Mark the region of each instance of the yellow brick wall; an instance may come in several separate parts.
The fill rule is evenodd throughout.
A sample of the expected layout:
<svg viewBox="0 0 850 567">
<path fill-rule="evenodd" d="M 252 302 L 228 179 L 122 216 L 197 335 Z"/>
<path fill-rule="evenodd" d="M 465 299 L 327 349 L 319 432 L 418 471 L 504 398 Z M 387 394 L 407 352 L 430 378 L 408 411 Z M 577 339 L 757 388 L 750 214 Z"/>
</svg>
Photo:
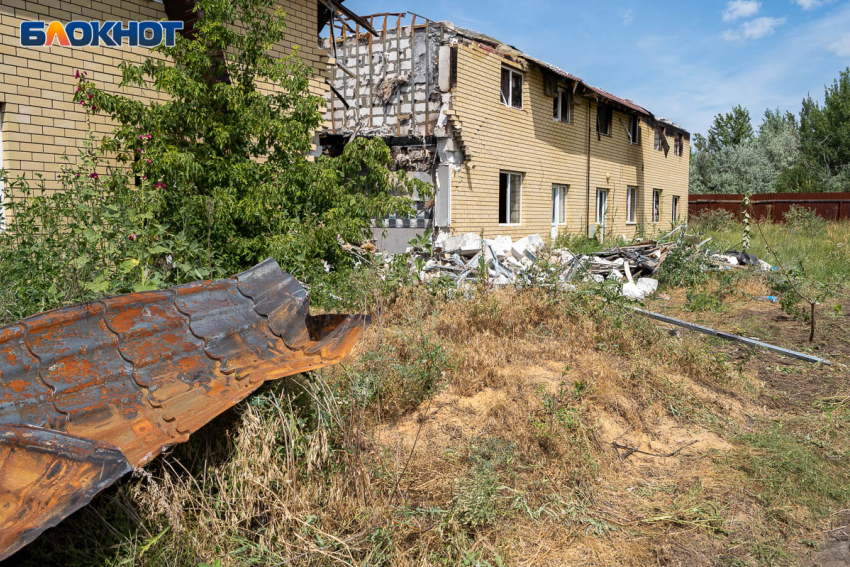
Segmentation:
<svg viewBox="0 0 850 567">
<path fill-rule="evenodd" d="M 35 179 L 37 174 L 43 175 L 48 189 L 58 189 L 57 175 L 61 169 L 64 153 L 74 162 L 87 132 L 84 111 L 72 102 L 76 81 L 73 75 L 77 69 L 86 71 L 98 86 L 113 92 L 119 92 L 120 63 L 125 60 L 139 62 L 151 52 L 145 48 L 68 47 L 26 48 L 20 46 L 20 22 L 28 20 L 58 21 L 85 20 L 156 20 L 167 19 L 162 4 L 149 0 L 2 0 L 0 11 L 0 101 L 3 105 L 3 166 L 14 179 L 22 174 L 28 179 Z M 286 11 L 287 39 L 271 51 L 281 57 L 292 52 L 292 45 L 298 45 L 300 57 L 318 73 L 311 82 L 311 92 L 320 96 L 325 93 L 324 77 L 328 76 L 326 54 L 317 43 L 317 12 L 315 0 L 278 0 L 277 4 Z M 102 115 L 93 117 L 93 127 L 99 137 L 110 132 L 114 126 Z M 156 92 L 125 87 L 122 92 L 131 96 L 150 99 L 156 96 Z"/>
<path fill-rule="evenodd" d="M 595 130 L 597 102 L 593 101 L 589 110 L 587 97 L 574 96 L 570 124 L 553 121 L 552 98 L 544 95 L 542 72 L 534 64 L 524 67 L 524 109 L 502 106 L 500 99 L 500 77 L 503 64 L 517 68 L 523 67 L 481 47 L 461 45 L 458 50 L 457 84 L 452 100 L 457 122 L 462 128 L 460 136 L 469 150 L 465 164 L 453 178 L 451 202 L 453 232 L 483 232 L 488 236 L 506 234 L 516 238 L 537 232 L 546 239 L 550 236 L 552 184 L 568 184 L 566 226 L 559 227 L 561 232 L 584 234 L 588 210 L 591 222 L 595 223 L 596 188 L 609 189 L 608 230 L 615 235 L 634 236 L 637 225 L 626 224 L 626 187 L 638 186 L 637 222 L 645 210 L 647 234 L 652 234 L 670 225 L 670 204 L 673 194 L 680 196 L 680 216 L 686 215 L 689 151 L 686 143 L 682 157 L 672 155 L 673 138 L 669 138 L 671 149 L 668 158 L 653 149 L 653 131 L 642 123 L 642 145 L 630 145 L 626 131 L 630 116 L 614 110 L 610 136 L 598 138 Z M 518 227 L 498 224 L 500 169 L 523 173 L 521 223 Z M 649 223 L 652 188 L 662 189 L 662 217 L 656 228 Z M 586 209 L 588 125 L 591 129 L 590 208 Z"/>
</svg>

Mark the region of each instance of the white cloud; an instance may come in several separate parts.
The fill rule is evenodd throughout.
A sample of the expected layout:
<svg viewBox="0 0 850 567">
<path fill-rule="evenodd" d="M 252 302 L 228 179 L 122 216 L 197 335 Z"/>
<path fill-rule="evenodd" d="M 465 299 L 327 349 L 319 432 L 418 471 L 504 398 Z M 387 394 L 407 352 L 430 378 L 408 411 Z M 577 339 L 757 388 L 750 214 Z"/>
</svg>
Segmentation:
<svg viewBox="0 0 850 567">
<path fill-rule="evenodd" d="M 827 47 L 827 49 L 839 57 L 850 57 L 850 34 L 845 34 L 837 40 L 831 43 Z"/>
<path fill-rule="evenodd" d="M 620 12 L 619 16 L 624 25 L 628 25 L 635 19 L 636 15 L 635 11 L 632 9 L 627 9 Z"/>
<path fill-rule="evenodd" d="M 761 2 L 754 0 L 732 0 L 726 3 L 726 9 L 723 13 L 722 21 L 728 22 L 737 20 L 741 18 L 747 18 L 753 16 L 758 13 L 761 7 Z M 811 2 L 817 0 L 798 0 L 798 2 Z"/>
<path fill-rule="evenodd" d="M 817 8 L 826 3 L 829 0 L 795 0 L 797 4 L 805 10 L 812 10 Z"/>
<path fill-rule="evenodd" d="M 738 30 L 726 30 L 722 32 L 721 37 L 727 41 L 739 41 L 749 39 L 759 39 L 765 37 L 774 33 L 777 28 L 786 22 L 786 18 L 761 17 L 743 23 Z"/>
<path fill-rule="evenodd" d="M 786 18 L 761 17 L 751 21 L 746 22 L 741 26 L 741 30 L 745 39 L 758 39 L 773 34 L 776 28 L 785 23 Z"/>
</svg>

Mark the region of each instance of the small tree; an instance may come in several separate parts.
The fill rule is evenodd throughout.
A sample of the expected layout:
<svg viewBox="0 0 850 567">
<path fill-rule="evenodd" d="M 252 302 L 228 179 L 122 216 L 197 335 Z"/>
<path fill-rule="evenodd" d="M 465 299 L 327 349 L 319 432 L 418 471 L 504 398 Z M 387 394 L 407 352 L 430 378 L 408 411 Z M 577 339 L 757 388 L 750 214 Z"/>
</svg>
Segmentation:
<svg viewBox="0 0 850 567">
<path fill-rule="evenodd" d="M 390 171 L 391 154 L 382 140 L 354 140 L 339 158 L 307 159 L 316 129 L 321 125 L 323 99 L 309 92 L 311 72 L 294 53 L 284 58 L 274 58 L 269 49 L 285 40 L 284 13 L 274 9 L 273 0 L 198 0 L 196 8 L 202 16 L 187 39 L 179 36 L 175 47 L 155 49 L 168 59 L 149 57 L 139 64 L 122 62 L 122 87 L 138 87 L 164 94 L 163 101 L 139 101 L 123 94 L 105 92 L 88 80 L 81 81 L 76 101 L 108 115 L 119 124 L 111 136 L 104 138 L 104 145 L 139 178 L 151 179 L 157 192 L 153 214 L 158 222 L 172 226 L 177 218 L 181 227 L 216 250 L 226 270 L 235 271 L 273 255 L 288 270 L 303 277 L 323 261 L 344 262 L 337 245 L 338 234 L 349 241 L 362 239 L 374 218 L 413 213 L 408 195 L 416 188 L 427 195 L 427 186 Z"/>
</svg>

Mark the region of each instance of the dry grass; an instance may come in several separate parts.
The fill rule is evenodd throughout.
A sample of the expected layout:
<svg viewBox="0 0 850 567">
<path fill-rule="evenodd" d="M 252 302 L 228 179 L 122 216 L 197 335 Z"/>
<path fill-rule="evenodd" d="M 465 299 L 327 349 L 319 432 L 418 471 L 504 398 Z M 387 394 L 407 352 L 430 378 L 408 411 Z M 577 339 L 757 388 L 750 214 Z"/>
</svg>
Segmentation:
<svg viewBox="0 0 850 567">
<path fill-rule="evenodd" d="M 769 467 L 775 455 L 762 438 L 756 462 L 742 436 L 754 434 L 754 423 L 773 417 L 758 400 L 758 381 L 696 338 L 672 335 L 593 293 L 550 296 L 538 290 L 478 290 L 466 298 L 446 299 L 412 288 L 390 302 L 376 301 L 374 323 L 357 349 L 342 365 L 271 386 L 164 458 L 143 477 L 122 486 L 87 514 L 114 514 L 116 508 L 133 510 L 121 523 L 111 519 L 111 531 L 86 564 L 195 565 L 219 561 L 221 565 L 646 565 L 655 564 L 722 565 L 779 564 L 798 553 L 803 535 L 816 527 L 818 511 L 801 501 L 775 516 L 776 504 L 756 492 L 748 466 Z M 79 536 L 65 531 L 27 553 L 34 563 L 56 558 L 55 538 Z M 825 506 L 843 494 L 831 484 L 817 498 Z M 761 293 L 758 284 L 748 284 L 747 292 Z M 781 531 L 786 524 L 795 526 L 794 534 Z"/>
</svg>

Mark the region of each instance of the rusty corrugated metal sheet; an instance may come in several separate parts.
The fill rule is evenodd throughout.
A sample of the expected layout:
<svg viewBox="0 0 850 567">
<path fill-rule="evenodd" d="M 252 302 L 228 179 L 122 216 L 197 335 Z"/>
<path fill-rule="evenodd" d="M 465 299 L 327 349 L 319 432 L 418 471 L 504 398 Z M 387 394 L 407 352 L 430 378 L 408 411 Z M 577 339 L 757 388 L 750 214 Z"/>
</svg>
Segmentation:
<svg viewBox="0 0 850 567">
<path fill-rule="evenodd" d="M 193 283 L 161 291 L 115 297 L 37 315 L 0 330 L 0 561 L 78 508 L 130 469 L 145 465 L 166 447 L 186 440 L 190 434 L 253 392 L 263 382 L 333 364 L 342 359 L 361 336 L 367 317 L 342 315 L 310 316 L 306 291 L 292 276 L 284 273 L 272 259 L 250 270 L 226 280 Z"/>
</svg>

